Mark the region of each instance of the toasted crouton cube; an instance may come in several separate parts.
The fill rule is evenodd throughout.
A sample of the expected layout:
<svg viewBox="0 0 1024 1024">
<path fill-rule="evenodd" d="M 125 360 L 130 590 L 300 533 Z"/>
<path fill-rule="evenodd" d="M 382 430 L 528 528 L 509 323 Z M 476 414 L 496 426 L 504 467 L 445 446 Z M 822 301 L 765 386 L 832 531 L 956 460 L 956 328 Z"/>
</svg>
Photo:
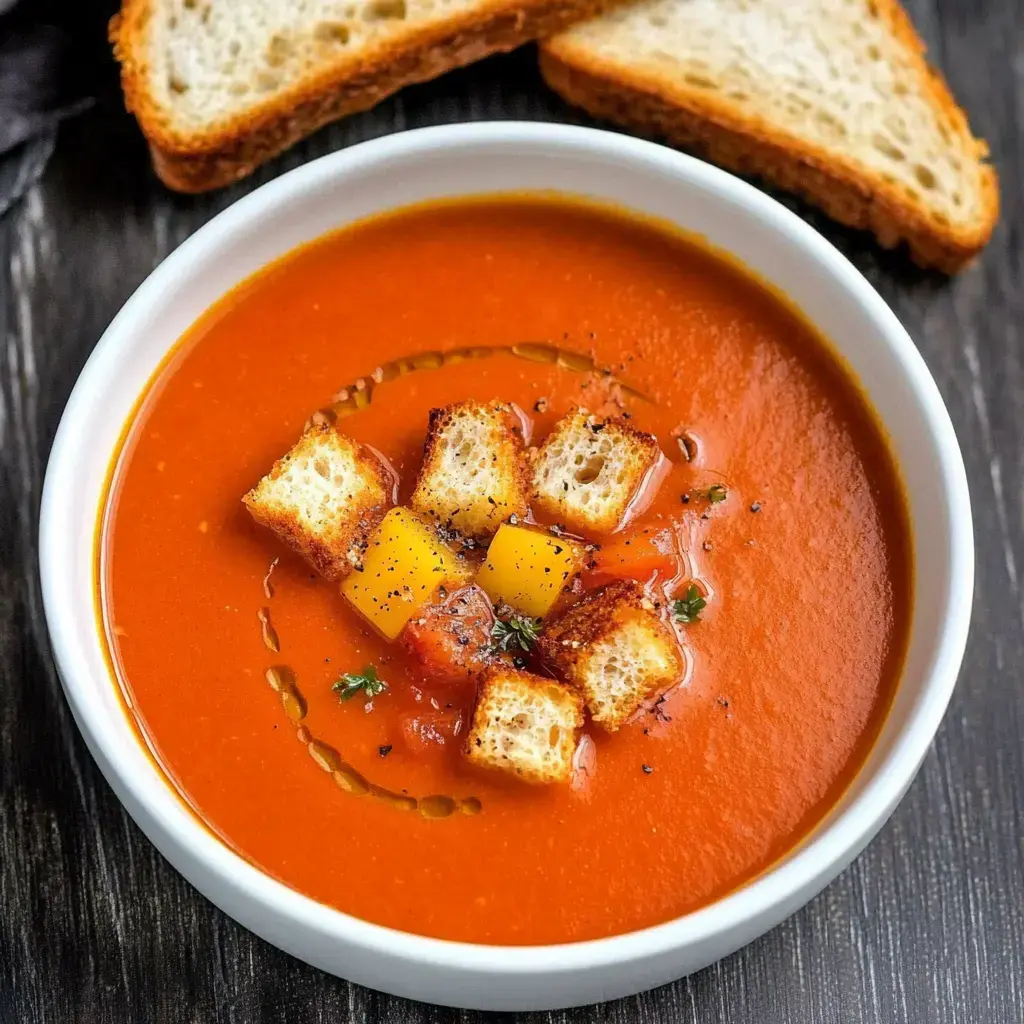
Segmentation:
<svg viewBox="0 0 1024 1024">
<path fill-rule="evenodd" d="M 360 445 L 326 424 L 311 427 L 242 500 L 255 520 L 274 531 L 281 540 L 305 557 L 321 575 L 333 581 L 342 578 L 360 565 L 369 537 L 393 502 L 394 482 L 381 460 Z"/>
<path fill-rule="evenodd" d="M 655 437 L 636 430 L 622 421 L 591 416 L 583 409 L 577 409 L 558 422 L 539 449 L 533 472 L 533 505 L 539 513 L 582 535 L 611 533 L 622 522 L 631 501 L 648 473 L 659 460 L 660 451 Z"/>
<path fill-rule="evenodd" d="M 607 731 L 616 732 L 651 695 L 676 683 L 681 678 L 682 666 L 678 643 L 672 631 L 661 619 L 636 581 L 618 581 L 593 592 L 544 628 L 538 640 L 538 649 L 545 664 L 582 693 L 593 720 Z"/>
<path fill-rule="evenodd" d="M 466 401 L 431 411 L 421 470 L 410 504 L 416 510 L 430 515 L 446 526 L 470 537 L 490 536 L 507 518 L 525 515 L 528 505 L 528 483 L 521 423 L 508 403 Z"/>
<path fill-rule="evenodd" d="M 530 782 L 543 783 L 566 781 L 570 778 L 578 734 L 583 724 L 582 700 L 573 689 L 555 681 L 502 666 L 488 669 L 481 682 L 465 753 L 468 759 L 477 765 L 504 770 Z"/>
</svg>

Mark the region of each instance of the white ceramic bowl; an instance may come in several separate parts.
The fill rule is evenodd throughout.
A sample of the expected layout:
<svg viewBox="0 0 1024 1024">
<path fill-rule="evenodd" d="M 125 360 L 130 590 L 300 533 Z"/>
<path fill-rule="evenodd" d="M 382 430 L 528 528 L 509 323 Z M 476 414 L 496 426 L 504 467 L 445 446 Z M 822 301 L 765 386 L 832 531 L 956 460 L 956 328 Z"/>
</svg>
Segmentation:
<svg viewBox="0 0 1024 1024">
<path fill-rule="evenodd" d="M 951 423 L 925 364 L 893 313 L 850 263 L 800 219 L 744 182 L 706 164 L 661 147 L 615 134 L 559 125 L 495 123 L 423 129 L 364 143 L 298 168 L 246 196 L 198 231 L 158 267 L 126 304 L 99 342 L 73 391 L 52 449 L 42 502 L 40 547 L 43 594 L 56 661 L 74 716 L 100 768 L 139 826 L 186 879 L 231 916 L 284 951 L 345 978 L 401 996 L 470 1008 L 545 1009 L 592 1002 L 642 991 L 705 966 L 775 926 L 831 881 L 875 835 L 911 782 L 947 707 L 965 646 L 973 581 L 973 541 L 965 472 Z M 916 570 L 912 637 L 902 683 L 880 738 L 851 789 L 808 841 L 762 877 L 713 905 L 662 925 L 609 939 L 546 947 L 495 947 L 439 941 L 376 926 L 316 903 L 258 871 L 198 825 L 139 744 L 107 669 L 96 626 L 94 580 L 96 526 L 108 465 L 137 399 L 162 357 L 203 310 L 241 279 L 289 249 L 359 217 L 428 198 L 521 189 L 551 189 L 609 200 L 702 234 L 790 296 L 848 360 L 888 429 L 910 496 Z"/>
</svg>

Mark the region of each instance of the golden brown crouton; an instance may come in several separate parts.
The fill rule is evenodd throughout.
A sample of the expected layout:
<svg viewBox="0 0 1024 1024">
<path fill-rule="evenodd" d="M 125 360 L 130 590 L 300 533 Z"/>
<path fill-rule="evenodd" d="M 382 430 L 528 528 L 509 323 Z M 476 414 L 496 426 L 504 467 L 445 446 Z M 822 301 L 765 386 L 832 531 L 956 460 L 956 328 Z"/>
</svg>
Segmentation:
<svg viewBox="0 0 1024 1024">
<path fill-rule="evenodd" d="M 488 536 L 513 515 L 523 517 L 528 508 L 528 485 L 521 423 L 511 405 L 495 401 L 488 404 L 466 401 L 431 411 L 423 461 L 416 488 L 409 503 L 415 510 L 429 514 L 442 524 L 469 536 Z"/>
<path fill-rule="evenodd" d="M 656 439 L 619 420 L 590 416 L 585 409 L 578 409 L 559 421 L 539 449 L 533 472 L 533 502 L 537 511 L 575 532 L 586 535 L 611 533 L 621 523 L 629 505 L 648 472 L 657 462 L 660 452 Z"/>
<path fill-rule="evenodd" d="M 637 581 L 618 581 L 593 592 L 544 628 L 538 640 L 538 650 L 545 664 L 582 693 L 593 720 L 608 731 L 616 732 L 648 696 L 677 682 L 681 675 L 682 667 L 678 644 L 672 631 L 661 619 Z"/>
<path fill-rule="evenodd" d="M 377 457 L 327 424 L 311 427 L 294 446 L 242 500 L 255 520 L 274 531 L 280 539 L 306 558 L 327 580 L 341 579 L 360 564 L 370 536 L 393 501 L 394 483 L 385 467 Z"/>
<path fill-rule="evenodd" d="M 570 778 L 578 733 L 583 723 L 582 699 L 574 690 L 558 682 L 502 666 L 497 666 L 488 670 L 482 678 L 465 754 L 474 764 L 510 772 L 529 782 L 542 783 L 566 781 Z"/>
</svg>

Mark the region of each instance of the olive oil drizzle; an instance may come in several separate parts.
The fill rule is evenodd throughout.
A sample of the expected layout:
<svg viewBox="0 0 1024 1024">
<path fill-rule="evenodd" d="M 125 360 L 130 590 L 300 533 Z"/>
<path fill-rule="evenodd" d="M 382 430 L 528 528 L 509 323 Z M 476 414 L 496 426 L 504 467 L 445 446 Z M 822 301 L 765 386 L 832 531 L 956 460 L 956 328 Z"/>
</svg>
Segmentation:
<svg viewBox="0 0 1024 1024">
<path fill-rule="evenodd" d="M 261 636 L 264 646 L 273 653 L 279 653 L 280 649 L 280 644 L 278 636 L 272 624 L 270 616 L 270 610 L 266 607 L 261 607 L 257 613 L 261 628 Z"/>
<path fill-rule="evenodd" d="M 549 343 L 525 342 L 510 345 L 460 347 L 443 352 L 427 351 L 389 361 L 340 389 L 333 397 L 330 405 L 314 412 L 304 427 L 330 425 L 369 406 L 378 386 L 416 371 L 433 370 L 460 363 L 504 354 L 528 361 L 556 366 L 580 374 L 601 372 L 626 395 L 647 402 L 653 401 L 650 397 L 607 371 L 600 371 L 592 356 Z M 314 762 L 323 770 L 330 772 L 336 784 L 345 792 L 356 796 L 371 795 L 398 810 L 417 811 L 425 818 L 438 819 L 450 817 L 458 811 L 469 816 L 483 811 L 481 800 L 472 796 L 460 799 L 441 794 L 417 798 L 404 793 L 396 793 L 369 781 L 341 757 L 337 750 L 315 738 L 304 724 L 307 706 L 295 682 L 294 673 L 285 664 L 267 668 L 266 678 L 273 689 L 280 694 L 283 707 Z M 269 609 L 265 608 L 260 613 L 264 644 L 276 654 L 280 649 L 279 640 L 269 621 Z M 263 585 L 268 598 L 274 593 L 268 585 L 269 572 Z"/>
<path fill-rule="evenodd" d="M 343 387 L 333 396 L 331 404 L 315 412 L 306 425 L 306 429 L 315 425 L 332 424 L 367 407 L 371 402 L 378 386 L 416 371 L 437 369 L 448 365 L 505 354 L 533 362 L 550 364 L 578 373 L 605 372 L 599 370 L 592 356 L 549 343 L 528 342 L 502 346 L 484 346 L 455 348 L 445 352 L 428 351 L 400 358 L 381 364 L 368 375 L 357 378 L 354 382 Z M 607 372 L 608 380 L 618 386 L 625 395 L 647 402 L 653 401 L 649 396 Z"/>
<path fill-rule="evenodd" d="M 397 810 L 418 811 L 422 817 L 429 819 L 441 819 L 450 817 L 458 812 L 471 816 L 482 812 L 482 802 L 474 796 L 458 799 L 441 793 L 417 798 L 404 792 L 397 793 L 369 781 L 356 769 L 342 758 L 341 754 L 332 746 L 316 738 L 305 724 L 308 706 L 297 685 L 295 674 L 288 665 L 278 664 L 267 668 L 265 676 L 270 687 L 279 694 L 284 712 L 296 729 L 297 738 L 305 745 L 311 759 L 324 771 L 328 772 L 340 790 L 354 796 L 370 795 Z"/>
</svg>

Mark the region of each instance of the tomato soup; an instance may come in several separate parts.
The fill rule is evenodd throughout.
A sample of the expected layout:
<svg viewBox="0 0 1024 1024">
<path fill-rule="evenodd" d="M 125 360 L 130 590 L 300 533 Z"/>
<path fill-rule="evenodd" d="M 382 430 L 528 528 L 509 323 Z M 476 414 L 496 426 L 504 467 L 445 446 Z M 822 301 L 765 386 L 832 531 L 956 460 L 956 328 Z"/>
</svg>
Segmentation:
<svg viewBox="0 0 1024 1024">
<path fill-rule="evenodd" d="M 155 378 L 126 434 L 103 516 L 99 578 L 103 628 L 125 703 L 158 764 L 205 827 L 251 863 L 312 898 L 372 922 L 444 939 L 501 944 L 543 944 L 600 938 L 656 924 L 704 906 L 756 877 L 808 835 L 840 797 L 866 757 L 898 686 L 911 614 L 910 528 L 901 483 L 880 425 L 840 359 L 787 302 L 696 240 L 613 210 L 555 197 L 523 195 L 428 204 L 365 220 L 290 253 L 234 289 L 194 324 Z M 469 399 L 499 400 L 521 411 L 527 445 L 536 445 L 568 409 L 614 404 L 621 420 L 655 437 L 665 458 L 628 533 L 601 545 L 630 559 L 625 539 L 671 531 L 699 588 L 675 593 L 683 675 L 614 733 L 587 726 L 570 784 L 540 786 L 468 763 L 463 752 L 474 686 L 436 687 L 406 650 L 382 638 L 325 579 L 250 517 L 240 499 L 296 441 L 308 420 L 345 386 L 337 429 L 384 458 L 397 477 L 397 501 L 407 503 L 419 469 L 430 410 Z M 363 686 L 367 667 L 387 689 Z"/>
</svg>

